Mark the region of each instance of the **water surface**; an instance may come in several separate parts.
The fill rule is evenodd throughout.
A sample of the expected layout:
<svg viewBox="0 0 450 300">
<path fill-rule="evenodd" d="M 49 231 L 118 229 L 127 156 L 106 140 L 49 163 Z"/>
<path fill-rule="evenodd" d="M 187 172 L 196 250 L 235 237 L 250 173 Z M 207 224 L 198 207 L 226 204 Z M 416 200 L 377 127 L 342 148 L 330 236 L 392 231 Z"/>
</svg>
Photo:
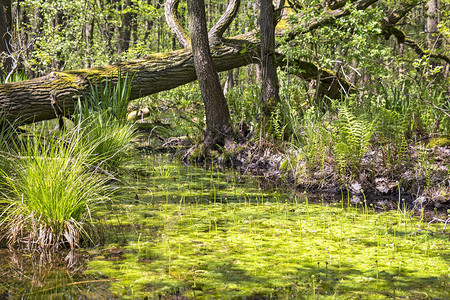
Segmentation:
<svg viewBox="0 0 450 300">
<path fill-rule="evenodd" d="M 126 188 L 112 200 L 97 207 L 91 213 L 106 239 L 105 245 L 77 250 L 74 254 L 62 253 L 50 260 L 39 260 L 35 254 L 2 251 L 0 261 L 0 293 L 5 298 L 59 297 L 92 299 L 107 298 L 187 298 L 206 299 L 223 297 L 255 299 L 268 298 L 348 298 L 379 299 L 400 297 L 449 299 L 450 235 L 441 234 L 443 225 L 422 223 L 405 210 L 374 214 L 372 207 L 345 208 L 341 198 L 337 204 L 312 204 L 306 195 L 261 191 L 255 181 L 232 171 L 222 173 L 213 167 L 203 168 L 182 165 L 166 155 L 143 155 L 126 167 Z"/>
</svg>

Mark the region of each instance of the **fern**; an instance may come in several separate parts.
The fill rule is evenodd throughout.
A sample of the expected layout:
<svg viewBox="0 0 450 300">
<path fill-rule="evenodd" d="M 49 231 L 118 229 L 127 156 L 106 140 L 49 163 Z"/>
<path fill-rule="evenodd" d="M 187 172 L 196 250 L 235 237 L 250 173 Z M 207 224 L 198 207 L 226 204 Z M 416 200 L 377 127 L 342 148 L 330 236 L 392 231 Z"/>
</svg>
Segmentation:
<svg viewBox="0 0 450 300">
<path fill-rule="evenodd" d="M 282 141 L 284 140 L 285 130 L 287 125 L 286 123 L 283 127 L 283 118 L 279 104 L 272 113 L 268 121 L 267 127 L 268 129 L 268 133 L 273 135 L 272 136 L 278 141 Z"/>
<path fill-rule="evenodd" d="M 348 170 L 355 171 L 359 169 L 362 159 L 370 144 L 370 140 L 374 133 L 375 129 L 374 122 L 367 121 L 362 118 L 357 118 L 349 108 L 342 104 L 339 108 L 338 119 L 336 122 L 336 131 L 333 135 L 333 151 L 338 169 L 341 174 L 345 174 Z"/>
<path fill-rule="evenodd" d="M 408 130 L 407 126 L 406 116 L 401 114 L 395 110 L 383 108 L 379 108 L 377 112 L 377 119 L 380 120 L 376 123 L 377 129 L 376 138 L 378 146 L 382 152 L 384 164 L 388 167 L 404 162 L 408 159 L 408 141 L 405 134 Z"/>
</svg>

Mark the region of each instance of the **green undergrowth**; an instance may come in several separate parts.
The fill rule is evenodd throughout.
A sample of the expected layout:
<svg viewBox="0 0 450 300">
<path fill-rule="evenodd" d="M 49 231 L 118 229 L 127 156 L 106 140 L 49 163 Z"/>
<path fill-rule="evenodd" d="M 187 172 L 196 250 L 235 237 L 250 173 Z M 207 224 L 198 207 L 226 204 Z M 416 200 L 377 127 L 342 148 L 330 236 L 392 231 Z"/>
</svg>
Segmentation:
<svg viewBox="0 0 450 300">
<path fill-rule="evenodd" d="M 442 233 L 443 225 L 421 222 L 408 211 L 393 211 L 376 214 L 371 207 L 346 207 L 347 199 L 328 205 L 310 203 L 306 195 L 291 195 L 263 192 L 256 187 L 256 183 L 236 173 L 222 173 L 215 170 L 176 165 L 164 157 L 150 159 L 144 155 L 130 169 L 134 187 L 121 198 L 108 203 L 93 212 L 96 220 L 105 224 L 108 240 L 104 248 L 88 250 L 92 256 L 85 273 L 92 278 L 111 280 L 111 291 L 122 299 L 171 297 L 178 296 L 199 299 L 224 298 L 299 298 L 380 299 L 401 297 L 445 299 L 449 297 L 449 255 L 450 243 L 448 235 Z"/>
<path fill-rule="evenodd" d="M 85 228 L 87 223 L 92 223 L 89 219 L 89 206 L 103 200 L 107 192 L 106 179 L 87 168 L 87 163 L 98 141 L 93 141 L 89 144 L 80 145 L 82 134 L 76 130 L 65 133 L 57 133 L 47 136 L 42 133 L 16 141 L 16 145 L 13 152 L 9 154 L 8 161 L 13 171 L 7 173 L 0 170 L 0 221 L 1 239 L 6 239 L 9 246 L 18 248 L 25 246 L 30 249 L 39 249 L 44 250 L 55 249 L 67 244 L 71 248 L 77 247 L 81 239 L 89 238 Z"/>
<path fill-rule="evenodd" d="M 98 242 L 99 230 L 92 226 L 90 207 L 108 198 L 118 188 L 110 183 L 117 180 L 107 169 L 112 172 L 118 169 L 127 156 L 131 141 L 136 137 L 135 125 L 126 121 L 128 100 L 130 92 L 130 80 L 128 75 L 122 78 L 120 74 L 115 82 L 107 79 L 102 88 L 91 86 L 91 98 L 78 100 L 73 122 L 67 121 L 64 127 L 56 131 L 48 130 L 52 122 L 29 125 L 18 131 L 0 115 L 0 242 L 6 242 L 11 247 L 24 248 L 43 251 L 52 251 L 59 248 L 69 247 L 73 249 L 85 244 Z"/>
</svg>

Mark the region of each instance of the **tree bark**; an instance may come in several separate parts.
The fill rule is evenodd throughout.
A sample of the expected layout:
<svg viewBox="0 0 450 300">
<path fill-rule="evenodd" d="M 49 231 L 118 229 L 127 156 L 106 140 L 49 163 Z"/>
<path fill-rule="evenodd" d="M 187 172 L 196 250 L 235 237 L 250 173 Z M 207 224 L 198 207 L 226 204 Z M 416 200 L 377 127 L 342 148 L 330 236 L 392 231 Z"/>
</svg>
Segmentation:
<svg viewBox="0 0 450 300">
<path fill-rule="evenodd" d="M 191 36 L 191 42 L 195 69 L 202 95 L 205 110 L 207 127 L 204 142 L 205 148 L 210 150 L 215 144 L 228 148 L 232 147 L 234 134 L 230 122 L 230 116 L 228 107 L 213 60 L 210 51 L 206 21 L 205 8 L 204 0 L 188 0 L 188 9 L 189 25 Z"/>
<path fill-rule="evenodd" d="M 0 84 L 0 110 L 4 112 L 9 120 L 19 118 L 26 123 L 50 119 L 55 117 L 51 104 L 50 95 L 54 93 L 66 116 L 72 115 L 76 101 L 80 98 L 86 97 L 89 93 L 90 83 L 95 82 L 100 84 L 107 79 L 116 79 L 119 72 L 133 74 L 134 76 L 131 89 L 131 99 L 135 99 L 158 92 L 171 89 L 197 79 L 191 49 L 183 49 L 167 53 L 161 53 L 152 55 L 144 59 L 140 59 L 102 67 L 61 72 L 53 72 L 46 76 L 26 81 L 6 84 Z M 260 49 L 256 36 L 238 36 L 238 39 L 230 41 L 225 45 L 221 44 L 213 48 L 213 58 L 215 66 L 218 71 L 224 71 L 247 65 L 258 60 L 250 54 Z M 249 50 L 243 53 L 245 48 Z"/>
<path fill-rule="evenodd" d="M 9 31 L 11 30 L 11 0 L 0 0 L 0 63 L 3 63 L 3 71 L 8 72 L 10 71 L 11 65 L 10 67 L 11 62 L 8 56 L 8 47 L 10 39 L 10 35 Z M 0 75 L 2 71 L 0 67 Z"/>
<path fill-rule="evenodd" d="M 133 74 L 134 78 L 131 84 L 131 100 L 176 87 L 197 80 L 191 49 L 188 48 L 167 53 L 158 53 L 143 59 L 134 60 L 114 65 L 94 68 L 51 73 L 43 77 L 16 83 L 0 84 L 0 110 L 4 112 L 7 118 L 11 120 L 19 118 L 25 123 L 51 119 L 55 117 L 50 98 L 52 92 L 54 93 L 66 116 L 72 115 L 76 101 L 88 95 L 91 81 L 101 84 L 102 80 L 117 78 L 119 72 Z M 218 44 L 210 48 L 215 68 L 219 72 L 230 70 L 258 62 L 259 58 L 253 54 L 260 53 L 260 45 L 255 31 L 226 40 L 223 44 Z M 288 65 L 293 66 L 298 70 L 297 75 L 305 80 L 316 80 L 319 70 L 313 63 L 291 60 Z M 322 83 L 326 85 L 332 84 L 337 78 L 330 73 L 323 77 Z M 283 56 L 277 55 L 277 61 L 278 65 L 286 65 Z M 350 89 L 352 85 L 341 79 L 342 86 L 346 89 Z"/>
<path fill-rule="evenodd" d="M 224 88 L 224 94 L 227 95 L 230 90 L 235 86 L 234 75 L 234 74 L 233 70 L 228 70 L 226 76 L 226 78 Z"/>
<path fill-rule="evenodd" d="M 121 26 L 119 30 L 119 37 L 118 41 L 117 54 L 120 54 L 127 51 L 129 49 L 131 37 L 132 21 L 134 17 L 134 13 L 130 12 L 122 12 L 124 11 L 131 6 L 131 2 L 130 0 L 126 0 L 121 4 L 121 8 L 120 10 L 122 14 L 121 19 Z"/>
<path fill-rule="evenodd" d="M 92 51 L 94 39 L 94 26 L 95 16 L 90 17 L 89 13 L 86 18 L 86 23 L 84 28 L 85 34 L 85 41 L 86 45 L 85 56 L 86 54 L 85 63 L 85 68 L 90 68 L 92 64 Z M 91 9 L 95 12 L 94 8 L 90 5 L 86 9 Z"/>
<path fill-rule="evenodd" d="M 65 61 L 62 59 L 63 53 L 60 52 L 62 51 L 57 51 L 55 56 L 52 60 L 51 66 L 53 71 L 54 70 L 63 70 L 65 65 Z M 58 11 L 56 15 L 56 17 L 53 21 L 53 25 L 58 31 L 66 26 L 66 17 L 65 17 L 63 12 L 62 11 Z"/>
<path fill-rule="evenodd" d="M 119 73 L 128 73 L 135 76 L 131 87 L 131 100 L 162 91 L 171 89 L 197 79 L 191 48 L 171 52 L 155 54 L 146 58 L 121 63 L 114 65 L 95 68 L 51 73 L 46 76 L 27 81 L 0 85 L 0 109 L 8 119 L 13 120 L 18 118 L 27 123 L 55 118 L 55 114 L 51 102 L 51 95 L 55 95 L 54 102 L 59 105 L 66 116 L 70 116 L 74 111 L 76 100 L 88 96 L 90 84 L 94 82 L 101 85 L 106 79 L 116 80 Z M 258 55 L 261 50 L 258 33 L 253 31 L 227 39 L 221 39 L 211 47 L 212 57 L 216 71 L 222 72 L 261 61 Z M 327 70 L 321 70 L 312 63 L 290 59 L 289 65 L 295 67 L 298 76 L 305 80 L 316 80 L 320 71 L 321 83 L 327 88 L 348 90 L 352 89 L 352 85 Z M 309 22 L 306 31 L 322 26 L 327 25 L 331 22 L 321 19 Z M 362 9 L 370 3 L 376 2 L 376 0 L 352 0 L 357 9 Z M 278 65 L 286 65 L 285 58 L 279 53 L 276 57 Z M 332 15 L 333 19 L 347 15 L 346 11 L 340 11 Z M 98 0 L 97 5 L 101 5 Z"/>
<path fill-rule="evenodd" d="M 437 28 L 438 24 L 438 1 L 436 0 L 430 0 L 427 4 L 427 40 L 429 49 L 433 50 L 439 47 L 438 42 L 438 32 Z"/>
<path fill-rule="evenodd" d="M 265 119 L 269 118 L 280 101 L 279 90 L 279 83 L 277 73 L 277 67 L 275 55 L 275 34 L 274 11 L 272 0 L 260 0 L 260 23 L 261 45 L 261 77 L 262 81 L 261 96 L 260 96 L 262 107 L 263 119 L 262 129 L 265 127 Z"/>
<path fill-rule="evenodd" d="M 185 49 L 190 43 L 190 39 L 188 35 L 185 31 L 182 25 L 177 17 L 177 11 L 179 3 L 179 0 L 167 0 L 164 8 L 165 12 L 165 16 L 166 22 L 169 27 L 174 35 L 176 39 L 181 45 Z"/>
<path fill-rule="evenodd" d="M 237 14 L 240 7 L 240 0 L 230 0 L 230 2 L 225 12 L 211 29 L 208 34 L 208 37 L 210 41 L 215 41 L 221 38 L 225 32 L 225 30 L 229 28 L 230 25 L 235 18 Z"/>
</svg>

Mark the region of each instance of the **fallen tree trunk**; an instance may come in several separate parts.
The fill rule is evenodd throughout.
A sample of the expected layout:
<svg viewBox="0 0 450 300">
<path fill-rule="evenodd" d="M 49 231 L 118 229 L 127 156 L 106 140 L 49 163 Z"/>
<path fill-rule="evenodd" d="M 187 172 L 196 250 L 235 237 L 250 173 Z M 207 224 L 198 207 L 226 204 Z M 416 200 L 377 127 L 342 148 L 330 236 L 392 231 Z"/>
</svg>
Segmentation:
<svg viewBox="0 0 450 300">
<path fill-rule="evenodd" d="M 22 123 L 30 123 L 38 121 L 52 119 L 60 115 L 60 111 L 65 117 L 73 114 L 77 100 L 88 96 L 90 92 L 90 85 L 94 83 L 100 85 L 107 80 L 116 80 L 120 73 L 125 74 L 130 74 L 134 76 L 131 85 L 131 100 L 139 98 L 162 91 L 172 89 L 176 87 L 196 80 L 193 58 L 191 49 L 188 48 L 167 53 L 158 53 L 145 58 L 108 66 L 60 72 L 53 72 L 45 76 L 26 81 L 6 84 L 0 84 L 0 110 L 8 120 L 20 119 Z M 255 31 L 227 39 L 210 47 L 216 69 L 220 72 L 240 67 L 257 62 L 260 51 L 260 42 Z M 304 80 L 317 79 L 318 68 L 310 63 L 299 62 L 298 67 L 305 66 L 305 70 L 298 70 Z M 329 85 L 332 74 L 326 74 L 330 76 L 324 78 L 323 84 Z M 283 64 L 283 60 L 279 60 L 279 64 Z M 344 83 L 346 89 L 350 86 Z"/>
<path fill-rule="evenodd" d="M 90 91 L 90 87 L 92 83 L 100 84 L 106 80 L 115 80 L 120 73 L 133 75 L 131 90 L 131 99 L 135 99 L 182 85 L 196 80 L 196 77 L 191 49 L 183 49 L 167 53 L 161 53 L 152 55 L 144 59 L 139 59 L 109 66 L 61 72 L 53 72 L 45 76 L 26 81 L 0 85 L 0 111 L 10 120 L 20 118 L 22 122 L 27 123 L 55 118 L 55 110 L 60 108 L 65 116 L 71 115 L 74 111 L 75 105 L 78 99 L 86 97 Z M 218 71 L 223 71 L 247 65 L 256 61 L 252 53 L 258 53 L 259 42 L 251 35 L 242 35 L 217 45 L 212 48 L 214 63 Z"/>
</svg>

